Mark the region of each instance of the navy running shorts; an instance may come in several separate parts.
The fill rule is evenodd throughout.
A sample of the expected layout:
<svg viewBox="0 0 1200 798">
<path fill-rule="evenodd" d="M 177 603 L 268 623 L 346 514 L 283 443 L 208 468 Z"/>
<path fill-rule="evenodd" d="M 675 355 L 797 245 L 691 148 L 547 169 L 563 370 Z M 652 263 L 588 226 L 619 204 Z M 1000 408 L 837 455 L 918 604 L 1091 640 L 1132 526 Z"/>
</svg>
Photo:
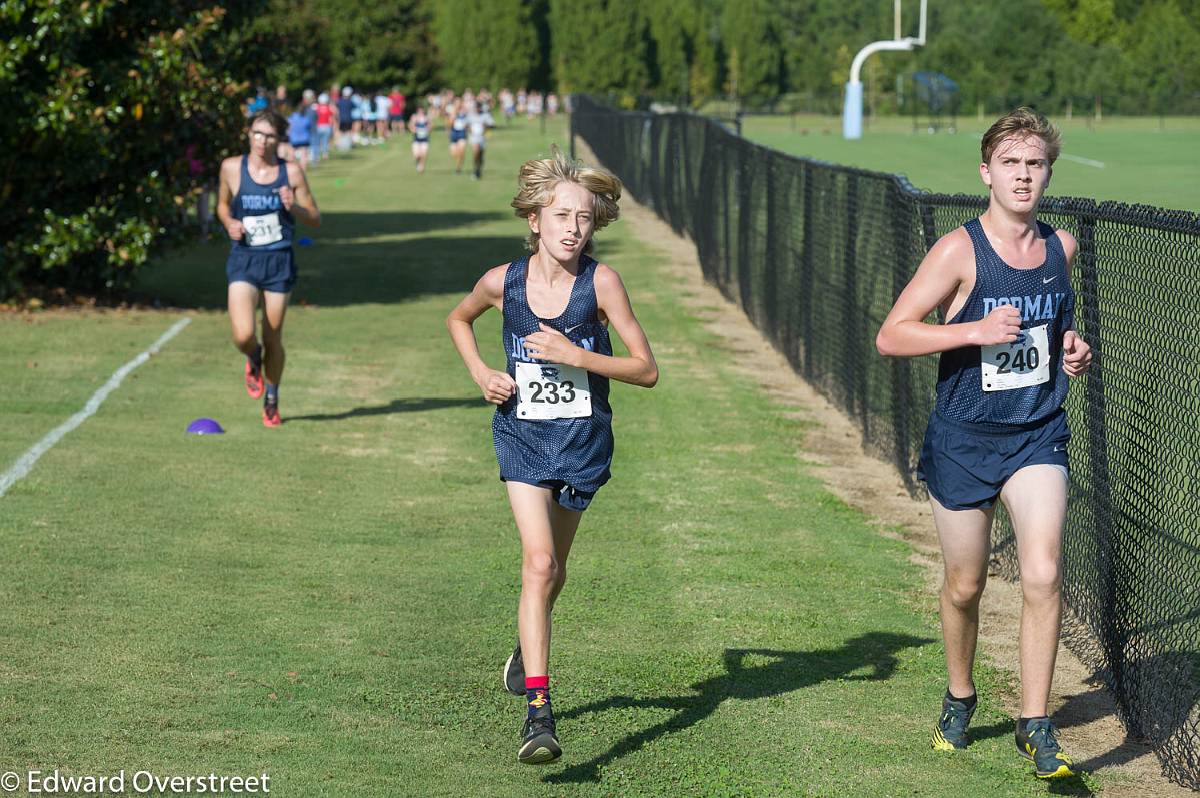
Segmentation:
<svg viewBox="0 0 1200 798">
<path fill-rule="evenodd" d="M 236 248 L 231 251 L 227 262 L 226 273 L 228 282 L 248 282 L 263 291 L 278 293 L 290 293 L 296 281 L 297 273 L 292 249 L 290 248 L 257 252 L 243 248 Z"/>
<path fill-rule="evenodd" d="M 589 492 L 577 490 L 562 480 L 549 480 L 537 481 L 508 478 L 501 481 L 508 481 L 519 482 L 550 490 L 553 500 L 566 509 L 581 513 L 585 511 L 594 497 L 596 492 Z"/>
<path fill-rule="evenodd" d="M 1028 426 L 988 425 L 972 424 L 949 419 L 935 411 L 929 422 L 916 472 L 917 478 L 925 483 L 930 495 L 948 510 L 962 510 L 993 507 L 1006 481 L 1025 466 L 1047 464 L 1068 468 L 1068 447 L 1070 436 L 1065 413 L 1061 409 L 1046 420 Z"/>
</svg>

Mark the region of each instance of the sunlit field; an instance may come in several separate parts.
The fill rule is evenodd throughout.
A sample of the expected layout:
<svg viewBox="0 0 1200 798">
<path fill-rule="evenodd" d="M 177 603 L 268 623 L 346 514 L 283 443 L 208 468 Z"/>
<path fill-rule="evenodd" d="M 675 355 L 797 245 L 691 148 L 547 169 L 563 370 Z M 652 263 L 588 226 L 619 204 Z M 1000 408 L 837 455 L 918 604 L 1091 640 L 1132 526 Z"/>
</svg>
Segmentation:
<svg viewBox="0 0 1200 798">
<path fill-rule="evenodd" d="M 1081 119 L 1051 118 L 1063 131 L 1063 148 L 1046 195 L 1074 196 L 1195 211 L 1200 208 L 1200 159 L 1196 154 L 1200 139 L 1200 117 L 1109 118 L 1096 125 Z M 745 137 L 787 153 L 874 170 L 904 174 L 916 187 L 936 192 L 984 194 L 978 174 L 979 143 L 992 118 L 958 117 L 956 133 L 947 132 L 948 118 L 937 133 L 929 133 L 923 116 L 915 133 L 912 117 L 866 118 L 863 139 L 854 142 L 842 139 L 840 117 L 797 114 L 788 116 L 746 116 L 742 122 Z"/>
</svg>

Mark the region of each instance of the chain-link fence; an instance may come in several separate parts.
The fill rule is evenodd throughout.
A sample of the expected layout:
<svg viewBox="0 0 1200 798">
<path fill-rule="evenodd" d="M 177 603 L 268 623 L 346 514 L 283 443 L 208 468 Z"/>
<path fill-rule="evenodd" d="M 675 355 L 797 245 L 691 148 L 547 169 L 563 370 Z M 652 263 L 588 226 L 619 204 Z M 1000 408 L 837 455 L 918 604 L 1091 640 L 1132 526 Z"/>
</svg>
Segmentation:
<svg viewBox="0 0 1200 798">
<path fill-rule="evenodd" d="M 1200 790 L 1200 326 L 1200 215 L 1076 198 L 1044 198 L 1038 217 L 1077 236 L 1079 248 L 1072 276 L 1077 295 L 1076 326 L 1095 351 L 1090 374 L 1075 382 L 1066 405 L 1073 433 L 1070 506 L 1064 544 L 1065 641 L 1108 685 L 1129 732 L 1151 743 L 1172 781 Z M 736 302 L 804 377 L 858 423 L 866 449 L 892 460 L 913 495 L 921 491 L 913 472 L 934 398 L 938 358 L 883 358 L 875 352 L 874 337 L 897 295 L 935 240 L 986 209 L 985 198 L 918 192 L 901 177 L 796 158 L 752 143 L 697 115 L 617 111 L 577 96 L 571 127 L 626 184 L 631 193 L 695 243 L 705 276 Z M 1015 540 L 1002 512 L 994 533 L 994 551 L 1005 575 L 1016 578 Z"/>
</svg>

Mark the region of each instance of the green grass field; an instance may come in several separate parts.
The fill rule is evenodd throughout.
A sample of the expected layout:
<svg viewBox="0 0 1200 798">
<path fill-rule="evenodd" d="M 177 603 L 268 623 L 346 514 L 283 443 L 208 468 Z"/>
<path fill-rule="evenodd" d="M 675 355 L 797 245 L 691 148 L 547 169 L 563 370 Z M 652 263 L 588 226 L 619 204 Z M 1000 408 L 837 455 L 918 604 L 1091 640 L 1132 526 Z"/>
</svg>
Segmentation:
<svg viewBox="0 0 1200 798">
<path fill-rule="evenodd" d="M 1063 130 L 1063 148 L 1046 195 L 1087 197 L 1194 211 L 1200 210 L 1200 160 L 1194 155 L 1200 139 L 1200 118 L 1168 118 L 1161 122 L 1156 118 L 1111 118 L 1093 126 L 1082 120 L 1053 119 Z M 913 132 L 910 117 L 867 119 L 862 140 L 848 141 L 841 137 L 841 118 L 799 115 L 792 116 L 749 116 L 744 119 L 743 134 L 751 140 L 788 153 L 875 170 L 906 175 L 916 187 L 936 192 L 986 194 L 978 173 L 980 139 L 992 120 L 979 121 L 972 117 L 961 117 L 956 134 Z"/>
<path fill-rule="evenodd" d="M 518 162 L 566 141 L 565 126 L 498 130 L 483 182 L 448 174 L 444 148 L 435 146 L 429 173 L 414 175 L 403 142 L 350 155 L 318 169 L 312 183 L 326 222 L 298 254 L 301 276 L 285 331 L 290 358 L 281 395 L 284 427 L 266 431 L 243 387 L 223 308 L 225 243 L 200 244 L 161 260 L 138 290 L 182 310 L 0 315 L 0 368 L 9 378 L 0 397 L 0 469 L 82 405 L 93 391 L 183 314 L 195 320 L 0 499 L 0 604 L 0 771 L 53 770 L 79 775 L 148 770 L 160 775 L 271 775 L 271 794 L 283 796 L 896 796 L 1089 794 L 1104 778 L 1047 785 L 1012 750 L 1012 720 L 998 706 L 1014 688 L 1011 677 L 981 665 L 973 747 L 952 757 L 931 752 L 927 739 L 945 684 L 935 602 L 907 544 L 886 537 L 825 490 L 801 456 L 805 427 L 727 362 L 727 350 L 681 302 L 660 251 L 619 223 L 602 234 L 598 253 L 621 272 L 659 358 L 662 379 L 653 391 L 616 385 L 614 477 L 584 518 L 557 613 L 551 674 L 565 757 L 539 769 L 516 764 L 523 703 L 500 690 L 500 668 L 514 641 L 520 549 L 492 453 L 489 413 L 444 333 L 443 316 L 486 268 L 521 254 L 522 224 L 507 210 Z M 487 359 L 502 364 L 498 316 L 489 313 L 476 327 Z M 204 438 L 184 434 L 189 419 L 217 417 L 228 434 Z"/>
</svg>

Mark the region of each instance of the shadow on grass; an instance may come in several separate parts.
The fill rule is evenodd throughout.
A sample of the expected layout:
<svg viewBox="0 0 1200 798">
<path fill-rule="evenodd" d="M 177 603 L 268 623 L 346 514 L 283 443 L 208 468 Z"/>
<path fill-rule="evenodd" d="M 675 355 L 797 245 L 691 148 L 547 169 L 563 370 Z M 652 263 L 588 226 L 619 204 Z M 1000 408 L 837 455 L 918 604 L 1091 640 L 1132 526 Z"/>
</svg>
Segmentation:
<svg viewBox="0 0 1200 798">
<path fill-rule="evenodd" d="M 473 225 L 494 223 L 504 217 L 499 212 L 440 212 L 326 213 L 318 230 L 297 226 L 296 239 L 310 238 L 312 246 L 294 246 L 298 277 L 291 303 L 336 306 L 370 303 L 396 303 L 431 294 L 467 293 L 486 269 L 525 254 L 519 220 L 512 219 L 512 236 L 471 235 Z M 133 292 L 140 298 L 168 306 L 222 310 L 226 305 L 225 265 L 230 245 L 220 229 L 210 242 L 191 245 L 159 258 L 141 274 Z"/>
<path fill-rule="evenodd" d="M 801 652 L 760 649 L 726 649 L 724 656 L 725 673 L 693 685 L 696 696 L 669 696 L 641 699 L 619 696 L 568 710 L 557 717 L 562 720 L 617 708 L 654 708 L 675 710 L 672 718 L 618 741 L 605 753 L 546 777 L 544 781 L 555 783 L 598 782 L 600 769 L 619 758 L 634 752 L 661 737 L 684 730 L 706 719 L 725 701 L 761 699 L 813 686 L 829 680 L 854 681 L 882 681 L 891 677 L 898 665 L 896 654 L 903 649 L 921 647 L 935 641 L 901 634 L 873 632 L 846 641 L 840 648 Z M 743 664 L 748 656 L 770 658 L 769 663 L 747 667 Z M 855 672 L 869 666 L 872 673 L 861 675 Z"/>
<path fill-rule="evenodd" d="M 459 407 L 487 408 L 491 407 L 482 397 L 468 398 L 450 398 L 429 397 L 425 398 L 401 398 L 384 405 L 360 407 L 337 413 L 290 416 L 284 419 L 284 424 L 303 421 L 319 422 L 343 420 L 356 417 L 384 415 L 399 413 L 431 411 Z"/>
<path fill-rule="evenodd" d="M 325 213 L 320 229 L 297 227 L 296 238 L 310 238 L 312 246 L 294 246 L 298 277 L 290 302 L 294 306 L 342 307 L 359 304 L 394 304 L 432 295 L 468 293 L 487 269 L 526 255 L 523 223 L 506 212 L 443 212 L 404 211 L 369 213 Z M 225 309 L 227 285 L 224 270 L 230 246 L 220 229 L 211 241 L 186 247 L 162 257 L 141 273 L 132 294 L 140 301 L 157 306 L 219 310 Z M 511 235 L 481 235 L 472 228 L 484 224 L 489 228 L 502 221 Z M 606 257 L 620 250 L 618 242 L 604 241 L 601 246 Z"/>
</svg>

